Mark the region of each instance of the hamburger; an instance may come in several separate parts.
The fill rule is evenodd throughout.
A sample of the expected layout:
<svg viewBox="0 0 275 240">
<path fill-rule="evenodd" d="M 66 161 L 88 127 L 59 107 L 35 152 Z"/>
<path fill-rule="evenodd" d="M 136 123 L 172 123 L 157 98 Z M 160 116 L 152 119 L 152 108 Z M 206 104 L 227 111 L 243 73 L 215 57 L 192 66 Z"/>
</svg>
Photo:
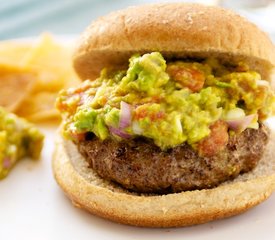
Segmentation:
<svg viewBox="0 0 275 240">
<path fill-rule="evenodd" d="M 275 100 L 272 88 L 272 73 L 275 61 L 275 49 L 268 36 L 247 20 L 232 12 L 221 8 L 194 4 L 170 3 L 132 7 L 112 13 L 93 22 L 80 37 L 73 58 L 73 65 L 79 76 L 85 81 L 78 87 L 61 91 L 56 104 L 62 115 L 63 119 L 53 159 L 53 170 L 57 182 L 76 206 L 87 210 L 94 214 L 121 223 L 139 226 L 156 227 L 171 227 L 198 224 L 239 214 L 267 199 L 275 189 L 274 148 L 274 137 L 264 121 L 273 114 Z"/>
</svg>

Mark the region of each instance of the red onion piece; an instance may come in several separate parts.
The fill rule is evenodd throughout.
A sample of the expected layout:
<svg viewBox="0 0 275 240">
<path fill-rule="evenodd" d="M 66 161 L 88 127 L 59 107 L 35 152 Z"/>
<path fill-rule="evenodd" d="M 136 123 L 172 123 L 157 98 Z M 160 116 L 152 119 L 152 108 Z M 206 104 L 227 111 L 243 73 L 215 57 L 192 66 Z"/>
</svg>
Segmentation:
<svg viewBox="0 0 275 240">
<path fill-rule="evenodd" d="M 5 158 L 4 158 L 3 162 L 3 166 L 5 169 L 9 169 L 11 166 L 11 159 L 7 157 Z"/>
<path fill-rule="evenodd" d="M 110 126 L 109 127 L 109 131 L 113 134 L 125 139 L 131 138 L 131 135 L 127 133 L 126 133 L 122 130 L 121 129 Z"/>
<path fill-rule="evenodd" d="M 120 114 L 119 125 L 119 129 L 123 129 L 127 127 L 131 124 L 131 114 L 132 116 L 131 111 L 132 113 L 131 105 L 130 105 L 127 103 L 123 101 L 121 101 L 120 108 Z"/>
<path fill-rule="evenodd" d="M 230 129 L 232 129 L 232 130 L 237 132 L 241 132 L 247 128 L 251 123 L 255 117 L 257 115 L 255 114 L 250 114 L 252 115 L 248 115 L 242 118 L 237 119 L 227 120 L 226 121 Z"/>
</svg>

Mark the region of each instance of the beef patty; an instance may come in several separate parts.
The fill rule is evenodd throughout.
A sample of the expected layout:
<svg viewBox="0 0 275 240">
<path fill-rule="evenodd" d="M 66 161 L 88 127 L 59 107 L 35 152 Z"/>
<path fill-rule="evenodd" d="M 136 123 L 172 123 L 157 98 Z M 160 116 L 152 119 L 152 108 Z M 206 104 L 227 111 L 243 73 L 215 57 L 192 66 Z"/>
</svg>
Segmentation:
<svg viewBox="0 0 275 240">
<path fill-rule="evenodd" d="M 103 178 L 108 179 L 120 184 L 127 189 L 142 193 L 166 193 L 190 190 L 210 188 L 214 187 L 227 180 L 235 178 L 240 174 L 250 171 L 255 167 L 262 156 L 268 140 L 269 130 L 262 124 L 259 129 L 247 129 L 240 134 L 230 136 L 228 144 L 224 149 L 214 156 L 210 157 L 200 157 L 192 147 L 185 143 L 167 151 L 163 151 L 148 140 L 142 139 L 136 139 L 118 142 L 113 140 L 108 140 L 102 141 L 93 136 L 88 136 L 86 140 L 78 143 L 78 149 L 88 162 L 90 167 L 95 171 Z"/>
</svg>

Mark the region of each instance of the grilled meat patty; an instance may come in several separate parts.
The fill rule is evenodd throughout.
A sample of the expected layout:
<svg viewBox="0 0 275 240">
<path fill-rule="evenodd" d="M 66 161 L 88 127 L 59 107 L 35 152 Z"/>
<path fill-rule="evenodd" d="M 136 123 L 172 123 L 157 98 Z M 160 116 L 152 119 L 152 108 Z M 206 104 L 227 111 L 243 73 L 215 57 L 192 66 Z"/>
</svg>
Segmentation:
<svg viewBox="0 0 275 240">
<path fill-rule="evenodd" d="M 240 174 L 250 171 L 255 167 L 261 158 L 268 140 L 269 131 L 262 123 L 259 129 L 247 129 L 240 134 L 236 134 L 229 137 L 229 141 L 225 148 L 214 156 L 208 157 L 199 156 L 197 152 L 189 145 L 185 143 L 169 150 L 163 151 L 148 140 L 139 138 L 127 141 L 118 142 L 110 139 L 103 141 L 99 140 L 94 136 L 89 135 L 86 140 L 78 143 L 78 149 L 88 162 L 90 167 L 95 171 L 103 178 L 108 179 L 120 184 L 127 189 L 143 193 L 167 193 L 209 188 L 214 187 L 227 180 L 235 178 Z"/>
</svg>

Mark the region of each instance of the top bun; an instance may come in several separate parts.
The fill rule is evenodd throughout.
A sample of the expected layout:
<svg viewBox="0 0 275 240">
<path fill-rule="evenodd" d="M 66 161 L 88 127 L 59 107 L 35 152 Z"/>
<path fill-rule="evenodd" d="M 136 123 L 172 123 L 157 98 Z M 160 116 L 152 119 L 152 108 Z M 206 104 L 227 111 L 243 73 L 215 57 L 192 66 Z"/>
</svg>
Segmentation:
<svg viewBox="0 0 275 240">
<path fill-rule="evenodd" d="M 226 62 L 231 62 L 246 61 L 252 69 L 259 71 L 263 79 L 270 80 L 270 73 L 275 64 L 275 48 L 268 36 L 254 25 L 242 17 L 229 10 L 218 7 L 206 6 L 197 4 L 175 3 L 168 3 L 164 4 L 150 4 L 141 6 L 131 7 L 120 11 L 114 12 L 93 22 L 80 37 L 77 48 L 74 55 L 74 66 L 76 71 L 82 79 L 94 79 L 99 76 L 101 70 L 106 67 L 111 68 L 120 68 L 128 63 L 128 59 L 132 54 L 159 51 L 167 58 L 178 58 L 187 57 L 202 58 L 214 56 Z"/>
</svg>

